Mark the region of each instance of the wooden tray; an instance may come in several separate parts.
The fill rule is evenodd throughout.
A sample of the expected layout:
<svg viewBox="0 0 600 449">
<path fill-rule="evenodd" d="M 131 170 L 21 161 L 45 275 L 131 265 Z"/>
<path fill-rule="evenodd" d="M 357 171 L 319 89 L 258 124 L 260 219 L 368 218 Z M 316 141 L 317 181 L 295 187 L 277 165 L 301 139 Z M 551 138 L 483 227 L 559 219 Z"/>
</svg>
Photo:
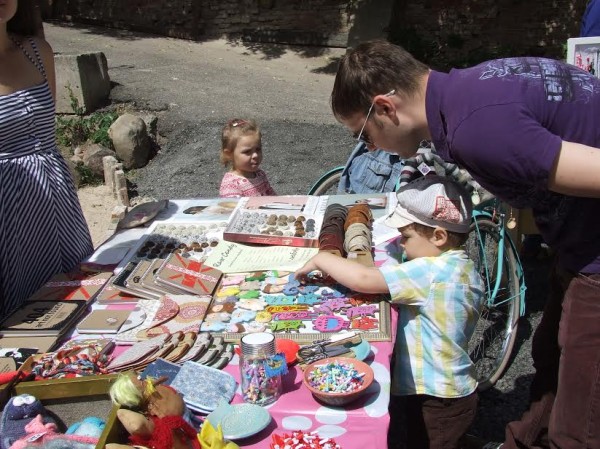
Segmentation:
<svg viewBox="0 0 600 449">
<path fill-rule="evenodd" d="M 109 391 L 112 384 L 117 379 L 118 374 L 110 375 L 87 376 L 83 377 L 66 379 L 55 379 L 25 382 L 21 382 L 15 386 L 15 394 L 29 394 L 39 399 L 49 411 L 56 413 L 55 408 L 74 406 L 84 410 L 85 416 L 78 416 L 78 420 L 86 416 L 96 416 L 100 408 L 93 404 L 102 402 L 108 410 L 108 416 L 98 416 L 106 421 L 106 426 L 95 449 L 103 449 L 107 443 L 122 443 L 127 441 L 127 434 L 117 417 L 118 407 L 112 404 L 107 404 L 103 401 L 110 401 Z M 69 426 L 72 422 L 64 422 Z"/>
</svg>

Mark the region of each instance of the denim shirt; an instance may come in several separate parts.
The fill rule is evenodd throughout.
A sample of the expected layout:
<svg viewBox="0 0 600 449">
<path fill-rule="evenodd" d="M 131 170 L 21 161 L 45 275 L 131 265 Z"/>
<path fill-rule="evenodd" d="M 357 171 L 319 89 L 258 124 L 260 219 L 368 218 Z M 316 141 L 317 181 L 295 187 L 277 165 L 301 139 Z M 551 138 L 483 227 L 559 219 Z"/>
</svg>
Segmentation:
<svg viewBox="0 0 600 449">
<path fill-rule="evenodd" d="M 395 191 L 397 181 L 398 181 L 403 165 L 402 159 L 396 154 L 392 154 L 379 149 L 369 153 L 364 143 L 359 143 L 354 149 L 342 173 L 338 188 L 338 193 L 342 194 L 347 193 L 379 193 Z"/>
</svg>

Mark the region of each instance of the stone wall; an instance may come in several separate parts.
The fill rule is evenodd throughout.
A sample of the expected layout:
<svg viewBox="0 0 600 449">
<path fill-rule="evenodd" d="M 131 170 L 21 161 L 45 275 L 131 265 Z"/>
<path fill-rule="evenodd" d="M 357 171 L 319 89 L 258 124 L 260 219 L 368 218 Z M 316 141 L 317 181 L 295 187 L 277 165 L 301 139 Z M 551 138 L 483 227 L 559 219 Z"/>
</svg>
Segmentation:
<svg viewBox="0 0 600 449">
<path fill-rule="evenodd" d="M 562 58 L 566 57 L 566 40 L 570 37 L 577 37 L 586 0 L 551 0 L 537 1 L 515 0 L 430 0 L 422 1 L 396 0 L 390 27 L 390 40 L 400 43 L 431 65 L 442 67 L 468 65 L 495 57 L 514 55 L 535 55 Z"/>
<path fill-rule="evenodd" d="M 352 14 L 352 2 L 344 0 L 160 0 L 42 0 L 45 4 L 43 10 L 46 18 L 96 24 L 111 27 L 132 29 L 181 38 L 198 39 L 221 37 L 242 37 L 251 41 L 338 46 L 346 47 L 349 19 Z"/>
<path fill-rule="evenodd" d="M 230 0 L 41 0 L 45 18 L 145 31 L 174 37 L 198 40 L 222 37 L 251 41 L 347 47 L 376 36 L 388 36 L 392 41 L 403 45 L 424 61 L 439 68 L 455 65 L 468 65 L 491 57 L 524 54 L 564 57 L 566 38 L 577 36 L 586 0 L 546 0 L 534 2 L 523 0 Z"/>
</svg>

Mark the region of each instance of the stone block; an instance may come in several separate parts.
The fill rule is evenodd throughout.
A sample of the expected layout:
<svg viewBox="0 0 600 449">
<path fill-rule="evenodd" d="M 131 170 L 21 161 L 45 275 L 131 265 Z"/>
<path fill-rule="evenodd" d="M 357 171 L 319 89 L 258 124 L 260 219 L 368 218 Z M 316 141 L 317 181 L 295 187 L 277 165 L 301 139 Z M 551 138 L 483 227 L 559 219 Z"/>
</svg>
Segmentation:
<svg viewBox="0 0 600 449">
<path fill-rule="evenodd" d="M 123 205 L 118 205 L 113 208 L 113 210 L 111 214 L 111 222 L 116 224 L 117 223 L 122 219 L 124 218 L 127 212 L 127 207 Z"/>
<path fill-rule="evenodd" d="M 110 92 L 110 82 L 106 57 L 102 52 L 73 55 L 55 55 L 57 97 L 56 112 L 70 114 L 75 113 L 71 104 L 71 93 L 77 100 L 84 113 L 89 113 L 106 103 Z"/>
<path fill-rule="evenodd" d="M 115 190 L 116 194 L 117 204 L 129 207 L 130 205 L 128 194 L 126 177 L 123 170 L 118 169 L 114 172 L 115 180 L 114 182 L 115 186 Z"/>
<path fill-rule="evenodd" d="M 118 160 L 112 156 L 104 156 L 102 160 L 103 160 L 104 174 L 104 179 L 105 185 L 107 185 L 110 191 L 114 194 L 115 190 L 114 188 L 115 184 L 114 173 L 115 169 L 115 165 L 118 164 Z"/>
</svg>

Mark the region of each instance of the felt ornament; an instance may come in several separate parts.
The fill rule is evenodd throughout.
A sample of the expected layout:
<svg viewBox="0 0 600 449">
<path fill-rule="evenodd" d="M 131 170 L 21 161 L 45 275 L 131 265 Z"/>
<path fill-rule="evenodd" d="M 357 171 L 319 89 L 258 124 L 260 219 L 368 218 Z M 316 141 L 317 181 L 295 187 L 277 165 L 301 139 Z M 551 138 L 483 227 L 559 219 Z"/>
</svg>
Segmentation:
<svg viewBox="0 0 600 449">
<path fill-rule="evenodd" d="M 198 441 L 200 442 L 202 449 L 239 449 L 238 445 L 230 441 L 224 439 L 222 429 L 220 423 L 215 430 L 209 420 L 205 420 L 200 433 L 198 435 Z"/>
<path fill-rule="evenodd" d="M 129 442 L 133 445 L 143 446 L 152 449 L 201 449 L 193 423 L 191 413 L 185 404 L 181 395 L 173 387 L 162 385 L 166 378 L 138 380 L 133 373 L 121 375 L 111 388 L 110 393 L 112 399 L 116 404 L 128 407 L 135 410 L 120 409 L 117 413 L 118 418 L 130 435 Z M 131 446 L 118 444 L 107 444 L 106 449 L 123 449 Z"/>
<path fill-rule="evenodd" d="M 88 449 L 95 449 L 106 423 L 100 419 L 95 417 L 89 417 L 80 422 L 74 424 L 69 428 L 65 434 L 59 433 L 56 424 L 52 423 L 44 423 L 41 413 L 25 426 L 26 435 L 21 438 L 12 444 L 9 449 Z"/>
<path fill-rule="evenodd" d="M 121 409 L 117 413 L 118 418 L 130 435 L 129 440 L 132 446 L 142 446 L 151 449 L 201 449 L 196 430 L 180 416 L 167 416 L 160 418 L 153 416 L 147 417 L 131 410 Z M 117 449 L 129 446 L 116 444 L 107 444 L 105 449 Z"/>
<path fill-rule="evenodd" d="M 33 396 L 28 394 L 23 394 L 11 398 L 4 408 L 0 422 L 0 449 L 9 449 L 12 444 L 23 437 L 27 434 L 26 426 L 40 415 L 43 423 L 55 423 L 53 418 L 48 414 L 45 408 L 39 400 Z"/>
<path fill-rule="evenodd" d="M 143 414 L 160 418 L 168 416 L 182 416 L 187 419 L 192 415 L 186 407 L 182 397 L 176 390 L 169 386 L 162 385 L 166 378 L 153 379 L 148 377 L 144 380 L 138 380 L 133 373 L 128 373 L 120 376 L 111 387 L 110 394 L 112 400 L 115 404 L 133 409 Z"/>
</svg>

